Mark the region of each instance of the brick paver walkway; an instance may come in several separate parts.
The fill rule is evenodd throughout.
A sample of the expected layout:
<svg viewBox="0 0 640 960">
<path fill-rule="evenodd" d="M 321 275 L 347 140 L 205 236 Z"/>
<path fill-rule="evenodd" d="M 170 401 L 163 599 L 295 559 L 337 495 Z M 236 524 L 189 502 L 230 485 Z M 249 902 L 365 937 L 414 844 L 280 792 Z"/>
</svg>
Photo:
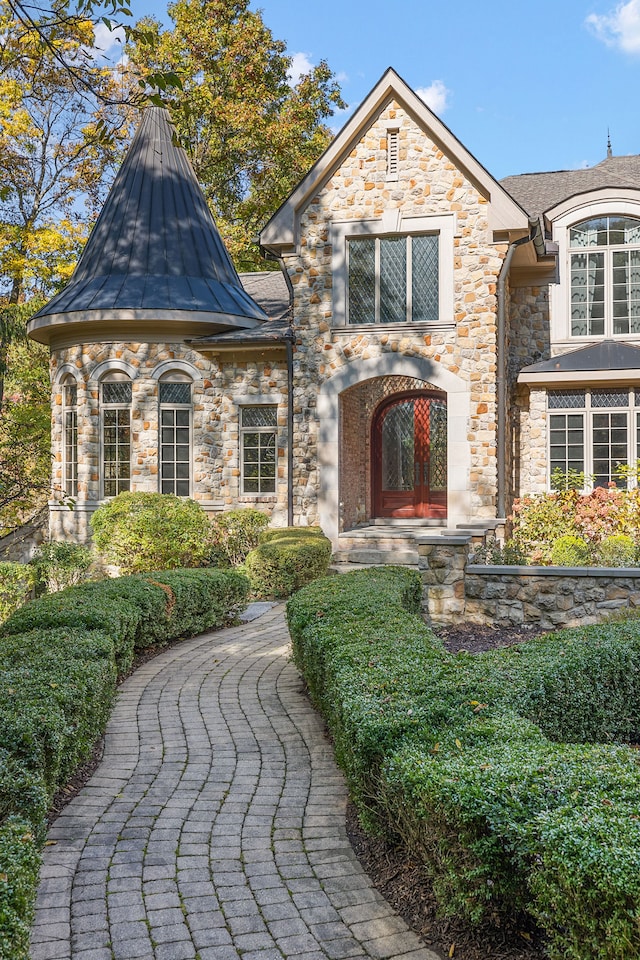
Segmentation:
<svg viewBox="0 0 640 960">
<path fill-rule="evenodd" d="M 288 637 L 281 606 L 251 623 L 200 636 L 175 646 L 141 667 L 122 686 L 107 732 L 104 760 L 83 791 L 65 809 L 51 829 L 44 857 L 31 952 L 32 960 L 300 960 L 364 959 L 437 960 L 375 891 L 351 850 L 344 829 L 346 789 L 320 721 L 305 697 L 300 678 L 288 658 Z"/>
</svg>

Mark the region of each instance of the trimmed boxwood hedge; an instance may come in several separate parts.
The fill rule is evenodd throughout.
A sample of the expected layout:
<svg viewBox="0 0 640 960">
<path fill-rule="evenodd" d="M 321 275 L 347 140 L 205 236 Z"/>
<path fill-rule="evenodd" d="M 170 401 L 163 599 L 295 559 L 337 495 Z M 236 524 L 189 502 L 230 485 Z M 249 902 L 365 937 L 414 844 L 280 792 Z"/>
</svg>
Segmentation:
<svg viewBox="0 0 640 960">
<path fill-rule="evenodd" d="M 566 960 L 630 960 L 640 957 L 640 758 L 637 750 L 623 744 L 640 740 L 640 621 L 634 620 L 563 631 L 483 655 L 448 654 L 418 616 L 420 581 L 414 573 L 386 567 L 327 579 L 307 586 L 289 601 L 288 614 L 295 660 L 329 726 L 363 821 L 403 841 L 427 866 L 443 913 L 465 915 L 472 923 L 493 914 L 523 911 L 534 917 L 547 933 L 549 957 Z"/>
<path fill-rule="evenodd" d="M 235 571 L 191 568 L 83 584 L 34 601 L 14 613 L 0 630 L 0 950 L 1 960 L 26 960 L 37 885 L 41 846 L 45 838 L 47 809 L 54 793 L 89 755 L 105 727 L 113 703 L 118 675 L 130 669 L 135 650 L 221 626 L 245 604 L 249 586 L 248 579 Z"/>
<path fill-rule="evenodd" d="M 332 554 L 331 542 L 325 537 L 319 527 L 270 528 L 261 534 L 258 546 L 249 552 L 244 563 L 244 569 L 250 579 L 252 591 L 258 596 L 281 598 L 287 597 L 304 585 L 326 575 Z"/>
</svg>

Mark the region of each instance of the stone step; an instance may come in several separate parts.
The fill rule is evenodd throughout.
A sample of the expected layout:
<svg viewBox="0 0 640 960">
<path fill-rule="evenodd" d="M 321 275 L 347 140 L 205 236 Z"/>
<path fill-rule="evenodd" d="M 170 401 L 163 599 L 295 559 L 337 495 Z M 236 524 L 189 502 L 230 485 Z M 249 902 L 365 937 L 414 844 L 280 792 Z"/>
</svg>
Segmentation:
<svg viewBox="0 0 640 960">
<path fill-rule="evenodd" d="M 373 548 L 352 549 L 340 550 L 334 554 L 332 560 L 333 564 L 354 563 L 369 565 L 419 565 L 419 556 L 417 550 L 385 550 Z"/>
<path fill-rule="evenodd" d="M 331 573 L 340 574 L 358 571 L 367 569 L 383 565 L 379 563 L 374 563 L 370 564 L 366 563 L 344 562 L 334 562 L 330 565 L 329 570 Z M 407 569 L 419 572 L 419 566 L 416 564 L 402 564 Z"/>
<path fill-rule="evenodd" d="M 369 549 L 389 551 L 404 550 L 412 550 L 416 549 L 414 537 L 404 537 L 395 539 L 387 536 L 361 538 L 340 536 L 338 543 L 338 550 Z"/>
</svg>

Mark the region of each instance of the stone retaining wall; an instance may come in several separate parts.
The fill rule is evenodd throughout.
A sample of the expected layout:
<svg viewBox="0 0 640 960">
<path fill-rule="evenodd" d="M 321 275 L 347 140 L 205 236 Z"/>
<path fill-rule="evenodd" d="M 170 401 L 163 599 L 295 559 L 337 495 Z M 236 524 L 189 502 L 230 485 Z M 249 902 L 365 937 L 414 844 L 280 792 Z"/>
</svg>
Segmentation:
<svg viewBox="0 0 640 960">
<path fill-rule="evenodd" d="M 429 621 L 435 624 L 448 624 L 461 621 L 505 625 L 528 625 L 549 629 L 599 622 L 614 611 L 640 607 L 640 569 L 520 566 L 491 566 L 468 564 L 471 542 L 462 543 L 460 538 L 443 538 L 441 543 L 428 542 L 419 543 L 420 565 L 424 586 L 424 611 Z"/>
</svg>

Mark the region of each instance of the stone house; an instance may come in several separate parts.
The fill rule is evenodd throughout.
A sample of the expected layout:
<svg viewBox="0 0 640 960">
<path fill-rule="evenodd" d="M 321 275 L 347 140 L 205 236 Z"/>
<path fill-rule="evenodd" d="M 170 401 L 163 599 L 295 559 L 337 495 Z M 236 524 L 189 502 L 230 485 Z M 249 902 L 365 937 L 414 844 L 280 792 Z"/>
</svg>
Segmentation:
<svg viewBox="0 0 640 960">
<path fill-rule="evenodd" d="M 553 469 L 583 471 L 596 484 L 608 484 L 620 462 L 634 464 L 640 453 L 640 309 L 640 157 L 609 157 L 591 169 L 515 176 L 498 183 L 394 71 L 388 70 L 319 160 L 260 233 L 265 256 L 279 260 L 281 270 L 237 277 L 183 150 L 175 144 L 166 112 L 148 108 L 71 281 L 30 323 L 30 336 L 51 346 L 54 488 L 50 511 L 51 537 L 87 539 L 89 516 L 102 501 L 125 489 L 190 495 L 211 512 L 256 505 L 280 524 L 319 524 L 334 542 L 375 524 L 444 531 L 491 528 L 507 515 L 514 496 L 547 489 Z M 72 512 L 60 504 L 60 491 L 76 502 Z"/>
</svg>

